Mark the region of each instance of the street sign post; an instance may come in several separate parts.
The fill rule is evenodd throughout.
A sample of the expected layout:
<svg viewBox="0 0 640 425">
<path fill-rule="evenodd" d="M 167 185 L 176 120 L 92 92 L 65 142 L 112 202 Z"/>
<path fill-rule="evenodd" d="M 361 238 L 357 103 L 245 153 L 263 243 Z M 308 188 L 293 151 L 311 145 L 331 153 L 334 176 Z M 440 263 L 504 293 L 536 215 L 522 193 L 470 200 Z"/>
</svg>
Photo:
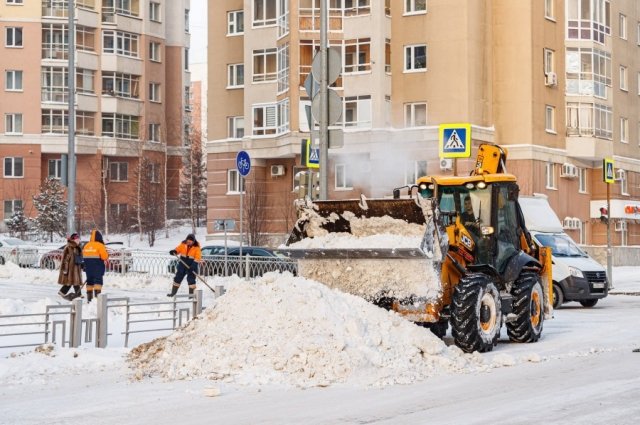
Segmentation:
<svg viewBox="0 0 640 425">
<path fill-rule="evenodd" d="M 439 126 L 439 154 L 440 158 L 452 158 L 454 163 L 453 169 L 454 175 L 457 175 L 457 158 L 469 158 L 471 155 L 471 125 L 467 123 L 455 123 L 453 124 L 443 124 Z"/>
<path fill-rule="evenodd" d="M 235 228 L 235 220 L 231 219 L 218 219 L 214 221 L 214 230 L 219 231 L 224 230 L 224 264 L 225 276 L 228 276 L 228 270 L 227 237 L 227 230 L 233 231 Z"/>
<path fill-rule="evenodd" d="M 611 212 L 610 185 L 615 182 L 615 173 L 614 160 L 611 158 L 603 158 L 603 180 L 606 185 L 607 209 L 607 250 L 607 261 L 608 289 L 613 289 L 612 262 L 611 226 Z"/>
<path fill-rule="evenodd" d="M 240 235 L 239 258 L 242 258 L 243 229 L 243 207 L 244 178 L 250 173 L 251 167 L 251 162 L 249 154 L 245 151 L 239 151 L 236 158 L 236 163 L 238 171 L 240 175 L 240 180 L 241 184 L 239 188 L 240 194 Z M 242 267 L 240 267 L 239 272 L 240 277 L 242 277 Z"/>
</svg>

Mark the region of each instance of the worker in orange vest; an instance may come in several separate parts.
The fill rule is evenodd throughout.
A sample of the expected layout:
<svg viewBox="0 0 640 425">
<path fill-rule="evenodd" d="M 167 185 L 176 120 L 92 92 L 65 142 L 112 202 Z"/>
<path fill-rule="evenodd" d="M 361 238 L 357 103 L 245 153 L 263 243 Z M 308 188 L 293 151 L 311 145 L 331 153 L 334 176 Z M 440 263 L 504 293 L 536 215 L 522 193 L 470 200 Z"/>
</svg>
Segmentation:
<svg viewBox="0 0 640 425">
<path fill-rule="evenodd" d="M 173 280 L 173 285 L 170 292 L 166 296 L 171 297 L 175 296 L 180 286 L 182 281 L 186 275 L 189 288 L 189 294 L 193 294 L 196 288 L 196 275 L 198 271 L 198 264 L 201 259 L 201 247 L 193 234 L 188 234 L 186 238 L 174 249 L 170 251 L 170 255 L 174 256 L 179 255 L 179 261 L 177 267 L 177 271 Z"/>
</svg>

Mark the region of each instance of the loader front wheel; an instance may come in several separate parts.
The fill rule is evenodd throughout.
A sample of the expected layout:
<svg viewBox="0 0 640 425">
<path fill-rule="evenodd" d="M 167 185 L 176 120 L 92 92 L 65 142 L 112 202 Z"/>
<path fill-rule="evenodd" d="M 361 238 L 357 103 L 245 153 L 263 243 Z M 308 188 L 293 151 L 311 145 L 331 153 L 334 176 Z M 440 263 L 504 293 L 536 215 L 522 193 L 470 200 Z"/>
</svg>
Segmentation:
<svg viewBox="0 0 640 425">
<path fill-rule="evenodd" d="M 544 319 L 544 296 L 542 287 L 538 275 L 533 272 L 522 272 L 514 284 L 511 293 L 513 297 L 513 312 L 516 316 L 515 320 L 507 323 L 507 327 L 508 335 L 511 341 L 524 343 L 535 342 L 540 338 L 542 332 Z"/>
<path fill-rule="evenodd" d="M 451 327 L 455 344 L 464 351 L 469 353 L 474 351 L 485 352 L 491 351 L 498 340 L 502 321 L 501 303 L 498 289 L 488 276 L 480 273 L 464 276 L 456 286 L 454 291 L 451 309 Z"/>
</svg>

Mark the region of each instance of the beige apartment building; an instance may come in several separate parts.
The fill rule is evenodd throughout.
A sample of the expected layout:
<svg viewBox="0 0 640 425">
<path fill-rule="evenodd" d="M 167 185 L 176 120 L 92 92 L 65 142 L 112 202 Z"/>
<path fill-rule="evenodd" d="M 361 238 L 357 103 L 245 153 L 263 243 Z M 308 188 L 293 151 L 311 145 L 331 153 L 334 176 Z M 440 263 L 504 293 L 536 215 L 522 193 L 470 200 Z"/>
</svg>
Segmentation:
<svg viewBox="0 0 640 425">
<path fill-rule="evenodd" d="M 640 245 L 640 6 L 633 0 L 492 0 L 330 0 L 329 42 L 342 53 L 342 74 L 333 86 L 343 101 L 342 117 L 335 127 L 344 130 L 344 146 L 330 149 L 328 171 L 330 199 L 390 195 L 392 188 L 413 182 L 418 175 L 452 173 L 452 163 L 438 158 L 438 125 L 446 123 L 471 123 L 473 147 L 485 141 L 500 144 L 508 150 L 507 170 L 518 177 L 522 195 L 545 194 L 570 234 L 581 244 L 605 244 L 606 228 L 600 221 L 599 208 L 606 203 L 606 188 L 602 180 L 602 158 L 611 156 L 615 161 L 617 182 L 611 186 L 614 245 Z M 290 207 L 296 173 L 301 170 L 301 142 L 310 136 L 304 109 L 311 101 L 303 86 L 319 44 L 319 0 L 223 0 L 209 4 L 208 212 L 209 232 L 214 233 L 213 219 L 238 218 L 241 183 L 234 160 L 238 151 L 247 150 L 254 164 L 247 182 L 267 194 L 265 222 L 276 243 L 281 243 L 292 222 Z M 458 173 L 469 173 L 473 160 L 460 160 L 457 166 Z"/>
<path fill-rule="evenodd" d="M 190 0 L 75 0 L 75 83 L 77 178 L 77 224 L 82 229 L 111 222 L 112 231 L 134 213 L 140 161 L 146 158 L 144 186 L 157 195 L 157 205 L 171 216 L 176 213 L 183 151 L 188 142 L 188 111 L 190 76 L 188 65 Z M 62 174 L 62 155 L 68 152 L 68 20 L 69 2 L 65 0 L 1 0 L 0 5 L 0 85 L 0 155 L 3 159 L 3 173 L 0 182 L 2 216 L 7 220 L 20 206 L 29 216 L 34 214 L 32 199 L 42 181 L 48 177 L 60 178 Z"/>
</svg>

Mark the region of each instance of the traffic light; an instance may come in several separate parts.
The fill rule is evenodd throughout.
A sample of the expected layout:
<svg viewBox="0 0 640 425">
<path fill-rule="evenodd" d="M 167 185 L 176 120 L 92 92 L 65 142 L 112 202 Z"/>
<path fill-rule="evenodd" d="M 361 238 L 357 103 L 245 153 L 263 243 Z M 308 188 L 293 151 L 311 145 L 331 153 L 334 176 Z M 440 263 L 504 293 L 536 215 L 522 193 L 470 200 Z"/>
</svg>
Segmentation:
<svg viewBox="0 0 640 425">
<path fill-rule="evenodd" d="M 599 208 L 600 214 L 600 221 L 605 224 L 607 224 L 609 219 L 609 216 L 607 207 L 604 206 Z"/>
<path fill-rule="evenodd" d="M 320 173 L 318 172 L 314 172 L 310 171 L 311 176 L 310 187 L 311 187 L 310 194 L 311 199 L 316 200 L 314 199 L 319 199 L 320 191 L 320 183 L 319 179 L 320 177 Z"/>
<path fill-rule="evenodd" d="M 297 194 L 299 198 L 303 198 L 307 196 L 308 185 L 309 183 L 308 171 L 301 171 L 296 173 L 294 177 L 294 190 Z"/>
</svg>

